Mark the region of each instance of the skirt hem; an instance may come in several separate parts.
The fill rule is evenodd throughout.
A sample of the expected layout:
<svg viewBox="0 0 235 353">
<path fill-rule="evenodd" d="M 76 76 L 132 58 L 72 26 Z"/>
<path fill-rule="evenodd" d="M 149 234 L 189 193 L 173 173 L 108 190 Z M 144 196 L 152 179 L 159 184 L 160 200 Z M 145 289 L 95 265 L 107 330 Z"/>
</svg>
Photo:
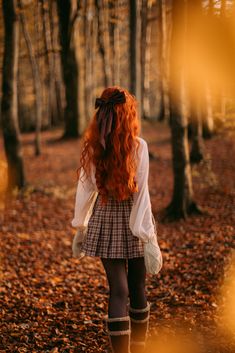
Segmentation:
<svg viewBox="0 0 235 353">
<path fill-rule="evenodd" d="M 142 258 L 145 256 L 143 255 L 138 255 L 140 256 L 135 255 L 131 256 L 124 256 L 126 257 L 122 256 L 117 257 L 111 256 L 113 257 L 109 256 L 96 255 L 86 254 L 85 254 L 84 257 L 95 257 L 107 259 L 129 259 L 138 258 Z"/>
</svg>

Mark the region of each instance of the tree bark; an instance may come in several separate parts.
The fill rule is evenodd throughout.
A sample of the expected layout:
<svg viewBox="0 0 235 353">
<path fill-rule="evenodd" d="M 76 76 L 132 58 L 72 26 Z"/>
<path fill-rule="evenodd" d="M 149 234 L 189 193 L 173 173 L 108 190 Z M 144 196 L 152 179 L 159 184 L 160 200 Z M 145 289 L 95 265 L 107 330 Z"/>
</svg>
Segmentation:
<svg viewBox="0 0 235 353">
<path fill-rule="evenodd" d="M 114 85 L 120 86 L 120 23 L 119 8 L 120 2 L 121 1 L 117 0 L 115 2 L 115 15 L 114 34 L 114 58 L 113 63 L 114 81 Z"/>
<path fill-rule="evenodd" d="M 212 87 L 210 81 L 207 80 L 204 85 L 204 92 L 205 92 L 203 101 L 204 113 L 205 119 L 203 119 L 203 137 L 206 138 L 210 138 L 213 136 L 214 132 L 213 108 Z M 213 0 L 209 0 L 208 9 L 208 16 L 210 21 L 213 18 L 214 14 L 214 2 Z"/>
<path fill-rule="evenodd" d="M 60 122 L 63 118 L 64 98 L 64 92 L 62 78 L 61 66 L 61 62 L 58 47 L 58 27 L 59 26 L 55 25 L 54 19 L 57 18 L 56 5 L 55 1 L 50 1 L 49 4 L 49 20 L 51 36 L 52 51 L 54 67 L 55 83 L 55 88 L 56 100 L 58 119 Z"/>
<path fill-rule="evenodd" d="M 226 117 L 226 91 L 225 82 L 222 82 L 221 87 L 221 94 L 220 98 L 221 102 L 221 117 L 222 121 L 225 121 Z M 221 23 L 226 22 L 226 0 L 221 0 L 220 17 Z"/>
<path fill-rule="evenodd" d="M 149 89 L 149 78 L 150 80 L 149 74 L 149 70 L 150 48 L 149 44 L 150 44 L 148 40 L 151 35 L 151 25 L 148 21 L 148 2 L 147 0 L 143 0 L 141 6 L 141 54 L 142 52 L 141 59 L 141 104 L 144 118 L 148 118 L 150 115 Z"/>
<path fill-rule="evenodd" d="M 159 33 L 161 33 L 161 37 L 159 41 L 160 43 L 160 59 L 159 57 L 160 65 L 160 70 L 161 74 L 160 81 L 160 86 L 159 105 L 160 107 L 158 117 L 159 120 L 162 121 L 164 120 L 169 123 L 170 119 L 169 96 L 169 82 L 170 60 L 170 39 L 172 26 L 171 15 L 172 10 L 170 2 L 166 0 L 163 0 L 158 3 L 158 11 L 160 20 L 159 27 Z"/>
<path fill-rule="evenodd" d="M 52 39 L 50 23 L 49 18 L 49 5 L 47 1 L 45 0 L 39 0 L 41 3 L 42 20 L 43 28 L 43 35 L 44 43 L 46 51 L 46 55 L 45 56 L 48 68 L 49 84 L 49 118 L 50 124 L 51 126 L 57 122 L 58 116 L 56 100 L 56 91 L 55 78 L 54 59 L 52 49 Z"/>
<path fill-rule="evenodd" d="M 110 62 L 112 74 L 112 85 L 116 84 L 115 83 L 114 78 L 114 74 L 113 70 L 114 66 L 114 36 L 115 18 L 115 5 L 114 1 L 106 0 L 108 8 L 107 25 L 108 23 L 108 37 L 110 45 Z"/>
<path fill-rule="evenodd" d="M 107 82 L 107 86 L 111 86 L 113 82 L 113 77 L 111 67 L 111 45 L 110 40 L 109 21 L 109 13 L 108 0 L 102 0 L 103 5 L 102 8 L 104 16 L 103 17 L 103 38 L 105 51 L 104 52 L 105 66 L 106 70 Z"/>
<path fill-rule="evenodd" d="M 16 187 L 20 189 L 25 186 L 26 183 L 24 169 L 22 154 L 22 148 L 18 120 L 17 84 L 18 68 L 19 46 L 19 20 L 16 2 L 16 0 L 3 0 L 2 4 L 3 8 L 3 13 L 5 33 L 4 44 L 2 91 L 2 103 L 1 107 L 2 115 L 2 122 L 4 145 L 8 167 L 8 183 L 7 190 L 9 193 Z"/>
<path fill-rule="evenodd" d="M 85 2 L 84 21 L 84 27 L 85 49 L 84 64 L 85 70 L 85 103 L 86 119 L 89 120 L 91 112 L 91 108 L 93 103 L 92 95 L 93 89 L 93 80 L 94 78 L 92 74 L 92 67 L 93 69 L 92 60 L 93 49 L 92 42 L 93 35 L 92 31 L 94 16 L 92 5 L 90 1 L 86 1 L 88 2 Z"/>
<path fill-rule="evenodd" d="M 97 40 L 98 34 L 98 21 L 96 16 L 95 15 L 95 11 L 94 6 L 92 6 L 92 10 L 94 14 L 92 21 L 92 27 L 91 46 L 92 50 L 91 51 L 91 71 L 92 83 L 91 100 L 91 104 L 90 106 L 92 111 L 94 103 L 94 90 L 97 86 L 97 46 L 98 38 Z"/>
<path fill-rule="evenodd" d="M 145 58 L 144 66 L 141 67 L 142 74 L 143 80 L 143 86 L 144 84 L 143 91 L 141 95 L 141 98 L 143 93 L 144 97 L 143 99 L 142 97 L 143 105 L 143 117 L 147 118 L 151 118 L 150 96 L 150 85 L 151 65 L 151 44 L 152 26 L 151 21 L 147 23 L 146 33 L 146 37 Z"/>
<path fill-rule="evenodd" d="M 140 66 L 142 67 L 141 72 L 143 72 L 144 88 L 143 92 L 144 96 L 143 103 L 143 116 L 146 118 L 151 118 L 150 96 L 150 85 L 151 65 L 151 46 L 152 24 L 147 22 L 146 37 L 145 62 L 144 67 Z M 142 93 L 141 96 L 142 98 Z"/>
<path fill-rule="evenodd" d="M 191 114 L 190 118 L 191 122 L 192 134 L 192 142 L 190 154 L 190 161 L 192 164 L 197 163 L 204 159 L 204 150 L 205 150 L 202 133 L 202 103 L 200 91 L 199 91 L 195 94 L 197 94 L 195 104 L 192 104 L 190 110 Z"/>
<path fill-rule="evenodd" d="M 190 107 L 190 123 L 192 135 L 192 142 L 190 154 L 190 159 L 191 163 L 199 163 L 204 157 L 204 144 L 202 134 L 202 98 L 203 90 L 204 86 L 200 78 L 200 57 L 195 64 L 194 57 L 202 51 L 198 36 L 200 36 L 199 30 L 198 23 L 201 23 L 203 19 L 202 14 L 202 4 L 201 0 L 194 0 L 193 2 L 189 2 L 187 8 L 187 48 L 186 46 L 187 54 L 187 65 L 188 69 L 187 74 L 187 79 L 188 83 L 187 88 L 189 97 Z"/>
<path fill-rule="evenodd" d="M 142 117 L 142 108 L 140 104 L 141 102 L 141 67 L 140 56 L 141 30 L 140 11 L 139 0 L 129 0 L 129 4 L 130 20 L 129 24 L 130 26 L 130 37 L 129 41 L 130 45 L 130 51 L 129 49 L 130 55 L 130 91 L 136 98 L 139 103 L 139 116 Z"/>
<path fill-rule="evenodd" d="M 61 58 L 63 75 L 65 90 L 66 104 L 64 114 L 65 127 L 64 131 L 63 138 L 76 138 L 80 136 L 79 114 L 78 99 L 78 78 L 79 70 L 78 63 L 76 55 L 75 45 L 73 33 L 73 27 L 77 17 L 78 6 L 77 1 L 73 0 L 57 0 L 57 5 L 59 21 L 59 29 L 61 49 Z"/>
<path fill-rule="evenodd" d="M 172 26 L 170 68 L 170 120 L 171 138 L 173 165 L 174 181 L 174 187 L 172 200 L 166 210 L 165 218 L 171 219 L 186 218 L 189 214 L 199 211 L 194 200 L 191 171 L 189 157 L 189 148 L 187 132 L 187 119 L 185 103 L 184 61 L 185 37 L 186 13 L 185 0 L 173 0 L 172 19 Z"/>
<path fill-rule="evenodd" d="M 203 137 L 206 138 L 211 138 L 214 134 L 214 124 L 213 113 L 212 96 L 210 87 L 208 83 L 206 82 L 204 85 L 204 89 L 205 95 L 204 97 L 202 106 L 204 110 L 203 115 L 206 118 L 204 119 L 203 120 Z"/>
<path fill-rule="evenodd" d="M 41 137 L 40 137 L 42 117 L 42 105 L 41 90 L 41 86 L 39 70 L 37 61 L 35 56 L 34 51 L 30 37 L 26 27 L 25 19 L 23 11 L 22 1 L 18 0 L 18 4 L 20 11 L 20 15 L 19 13 L 22 30 L 25 40 L 29 55 L 31 65 L 32 69 L 32 73 L 34 89 L 35 99 L 35 107 L 36 123 L 36 127 L 35 150 L 35 155 L 40 155 L 41 153 Z"/>
<path fill-rule="evenodd" d="M 95 4 L 96 8 L 98 23 L 98 46 L 101 57 L 104 81 L 104 86 L 107 87 L 111 85 L 111 71 L 109 57 L 109 50 L 110 52 L 109 43 L 109 35 L 106 21 L 107 21 L 105 14 L 108 10 L 106 6 L 105 7 L 105 3 L 103 0 L 103 7 L 102 4 L 102 0 L 95 0 Z M 101 16 L 103 19 L 103 21 L 101 21 Z"/>
<path fill-rule="evenodd" d="M 165 39 L 163 33 L 163 21 L 162 2 L 158 1 L 156 5 L 157 7 L 157 34 L 156 38 L 157 56 L 157 60 L 158 64 L 156 69 L 157 75 L 156 99 L 156 106 L 157 108 L 155 114 L 155 119 L 158 120 L 162 121 L 164 119 L 165 113 L 164 108 L 165 110 L 164 99 L 164 87 L 163 78 L 164 66 L 166 62 L 162 60 L 164 42 L 163 42 Z"/>
</svg>

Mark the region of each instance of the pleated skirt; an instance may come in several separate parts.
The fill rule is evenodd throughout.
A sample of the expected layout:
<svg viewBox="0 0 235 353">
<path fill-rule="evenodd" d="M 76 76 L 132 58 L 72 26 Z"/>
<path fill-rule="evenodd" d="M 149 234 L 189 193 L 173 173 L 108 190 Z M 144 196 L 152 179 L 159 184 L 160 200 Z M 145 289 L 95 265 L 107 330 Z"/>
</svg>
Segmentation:
<svg viewBox="0 0 235 353">
<path fill-rule="evenodd" d="M 140 239 L 133 235 L 129 227 L 129 220 L 133 202 L 133 197 L 130 197 L 128 200 L 118 201 L 111 197 L 108 200 L 106 205 L 101 205 L 101 197 L 99 193 L 95 202 L 91 216 L 88 223 L 87 233 L 82 245 L 82 250 L 86 256 L 91 256 L 105 258 L 115 258 L 124 259 L 140 257 L 144 257 L 144 250 L 143 243 Z"/>
</svg>

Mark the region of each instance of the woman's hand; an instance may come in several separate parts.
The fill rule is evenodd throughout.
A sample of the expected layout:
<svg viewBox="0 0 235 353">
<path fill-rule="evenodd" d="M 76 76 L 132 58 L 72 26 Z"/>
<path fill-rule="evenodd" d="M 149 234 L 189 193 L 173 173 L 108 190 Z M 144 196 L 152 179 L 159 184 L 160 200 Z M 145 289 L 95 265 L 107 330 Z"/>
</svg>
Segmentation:
<svg viewBox="0 0 235 353">
<path fill-rule="evenodd" d="M 75 235 L 73 239 L 72 248 L 73 256 L 79 259 L 83 257 L 85 255 L 84 252 L 81 251 L 82 244 L 87 231 L 87 227 L 83 226 L 85 227 L 80 227 L 77 229 L 77 233 Z"/>
</svg>

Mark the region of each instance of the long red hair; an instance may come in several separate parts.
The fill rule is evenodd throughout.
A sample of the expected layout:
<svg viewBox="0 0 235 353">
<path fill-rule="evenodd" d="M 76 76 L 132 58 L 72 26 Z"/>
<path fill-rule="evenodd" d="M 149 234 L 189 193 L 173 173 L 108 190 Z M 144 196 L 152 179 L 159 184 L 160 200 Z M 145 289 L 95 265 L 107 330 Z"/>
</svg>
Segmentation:
<svg viewBox="0 0 235 353">
<path fill-rule="evenodd" d="M 114 105 L 115 115 L 115 125 L 108 138 L 106 150 L 104 150 L 99 140 L 99 131 L 97 121 L 97 114 L 95 113 L 89 125 L 84 134 L 83 138 L 82 151 L 80 159 L 80 166 L 77 171 L 79 178 L 80 170 L 82 166 L 87 177 L 91 174 L 91 164 L 95 165 L 95 173 L 96 183 L 103 205 L 107 202 L 109 196 L 113 197 L 117 200 L 124 200 L 129 198 L 132 193 L 138 191 L 138 186 L 135 179 L 137 164 L 136 153 L 139 147 L 139 142 L 137 138 L 140 131 L 140 126 L 137 111 L 137 102 L 134 96 L 129 93 L 128 91 L 117 86 L 105 88 L 100 98 L 107 100 L 113 93 L 117 89 L 125 93 L 126 103 L 118 104 Z"/>
</svg>

